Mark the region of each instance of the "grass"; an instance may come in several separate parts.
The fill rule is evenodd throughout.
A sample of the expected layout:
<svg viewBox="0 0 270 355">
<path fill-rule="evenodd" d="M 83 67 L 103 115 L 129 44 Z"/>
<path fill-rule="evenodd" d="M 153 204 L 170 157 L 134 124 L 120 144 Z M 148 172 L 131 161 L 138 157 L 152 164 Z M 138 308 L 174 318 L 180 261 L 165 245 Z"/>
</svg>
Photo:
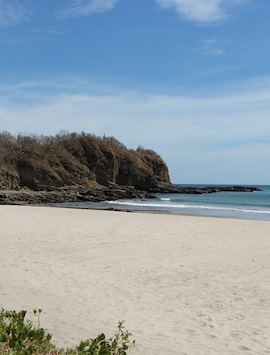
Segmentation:
<svg viewBox="0 0 270 355">
<path fill-rule="evenodd" d="M 47 333 L 45 329 L 40 327 L 40 318 L 41 310 L 34 310 L 34 313 L 37 317 L 38 325 L 34 327 L 33 323 L 26 319 L 27 311 L 22 311 L 18 312 L 14 311 L 7 311 L 3 309 L 0 312 L 0 354 L 21 355 L 127 355 L 130 348 L 135 341 L 131 342 L 130 338 L 131 334 L 125 329 L 123 322 L 119 322 L 116 334 L 112 338 L 108 338 L 103 334 L 98 335 L 96 338 L 83 341 L 76 347 L 67 349 L 56 347 L 52 340 L 52 336 Z"/>
</svg>

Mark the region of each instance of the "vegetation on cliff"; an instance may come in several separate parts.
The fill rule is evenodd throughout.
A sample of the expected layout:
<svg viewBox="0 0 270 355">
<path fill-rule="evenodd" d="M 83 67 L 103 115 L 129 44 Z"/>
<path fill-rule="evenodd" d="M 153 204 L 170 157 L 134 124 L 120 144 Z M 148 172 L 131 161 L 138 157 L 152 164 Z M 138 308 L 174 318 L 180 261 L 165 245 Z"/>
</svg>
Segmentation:
<svg viewBox="0 0 270 355">
<path fill-rule="evenodd" d="M 132 186 L 137 190 L 147 191 L 161 183 L 170 183 L 168 168 L 159 155 L 152 151 L 141 148 L 134 150 L 128 149 L 113 137 L 98 137 L 83 133 L 60 134 L 55 136 L 26 136 L 20 135 L 16 137 L 3 132 L 0 136 L 0 189 L 18 190 L 22 188 L 28 188 L 32 190 L 47 190 L 59 187 L 78 186 L 93 188 L 99 186 L 107 186 L 112 183 L 121 186 Z"/>
</svg>

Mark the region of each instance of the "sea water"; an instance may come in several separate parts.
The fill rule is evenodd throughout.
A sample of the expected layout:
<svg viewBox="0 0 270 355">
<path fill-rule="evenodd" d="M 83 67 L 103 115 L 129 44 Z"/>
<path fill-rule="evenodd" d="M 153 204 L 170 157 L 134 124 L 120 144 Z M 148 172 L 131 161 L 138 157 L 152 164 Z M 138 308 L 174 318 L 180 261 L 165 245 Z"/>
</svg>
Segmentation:
<svg viewBox="0 0 270 355">
<path fill-rule="evenodd" d="M 132 199 L 101 202 L 82 202 L 70 203 L 54 204 L 54 206 L 63 207 L 68 207 L 84 209 L 109 209 L 135 211 L 147 211 L 160 212 L 172 214 L 181 214 L 218 217 L 238 218 L 270 221 L 270 186 L 263 186 L 257 185 L 257 187 L 263 191 L 257 192 L 221 192 L 196 195 L 188 194 L 156 194 L 154 199 Z M 197 187 L 204 187 L 208 185 L 187 185 Z M 214 187 L 219 185 L 210 185 Z"/>
<path fill-rule="evenodd" d="M 143 200 L 137 199 L 129 200 L 109 201 L 108 204 L 112 207 L 124 208 L 132 210 L 147 211 L 160 211 L 175 214 L 185 214 L 207 216 L 239 218 L 262 220 L 270 220 L 270 186 L 256 186 L 263 191 L 257 192 L 222 192 L 197 195 L 185 194 L 157 194 L 155 199 L 147 199 Z M 191 185 L 197 187 L 208 186 L 206 185 Z"/>
</svg>

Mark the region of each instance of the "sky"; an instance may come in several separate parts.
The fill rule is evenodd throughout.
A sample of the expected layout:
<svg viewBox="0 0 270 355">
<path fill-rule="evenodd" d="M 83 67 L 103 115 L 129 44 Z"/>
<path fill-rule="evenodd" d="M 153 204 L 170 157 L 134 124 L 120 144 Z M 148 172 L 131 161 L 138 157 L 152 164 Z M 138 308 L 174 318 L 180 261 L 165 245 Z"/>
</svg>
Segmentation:
<svg viewBox="0 0 270 355">
<path fill-rule="evenodd" d="M 114 136 L 131 148 L 139 146 L 156 150 L 168 164 L 172 181 L 177 183 L 270 184 L 270 0 L 38 0 L 0 0 L 0 131 L 8 131 L 14 134 L 54 134 L 62 130 L 79 132 L 83 131 L 99 135 Z"/>
</svg>

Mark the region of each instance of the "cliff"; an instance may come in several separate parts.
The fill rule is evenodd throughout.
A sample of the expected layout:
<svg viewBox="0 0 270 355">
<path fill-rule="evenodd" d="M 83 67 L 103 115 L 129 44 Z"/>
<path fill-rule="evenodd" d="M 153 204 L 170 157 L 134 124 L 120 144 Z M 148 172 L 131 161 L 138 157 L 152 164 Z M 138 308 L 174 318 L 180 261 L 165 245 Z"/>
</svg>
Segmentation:
<svg viewBox="0 0 270 355">
<path fill-rule="evenodd" d="M 170 185 L 170 180 L 167 166 L 159 155 L 152 151 L 139 148 L 135 151 L 128 149 L 114 138 L 101 138 L 86 134 L 74 134 L 59 135 L 52 137 L 30 137 L 20 136 L 16 138 L 6 133 L 0 135 L 0 190 L 18 190 L 26 188 L 35 191 L 53 190 L 61 188 L 76 187 L 95 189 L 113 187 L 127 187 L 140 191 L 150 191 L 158 188 L 159 184 Z"/>
</svg>

